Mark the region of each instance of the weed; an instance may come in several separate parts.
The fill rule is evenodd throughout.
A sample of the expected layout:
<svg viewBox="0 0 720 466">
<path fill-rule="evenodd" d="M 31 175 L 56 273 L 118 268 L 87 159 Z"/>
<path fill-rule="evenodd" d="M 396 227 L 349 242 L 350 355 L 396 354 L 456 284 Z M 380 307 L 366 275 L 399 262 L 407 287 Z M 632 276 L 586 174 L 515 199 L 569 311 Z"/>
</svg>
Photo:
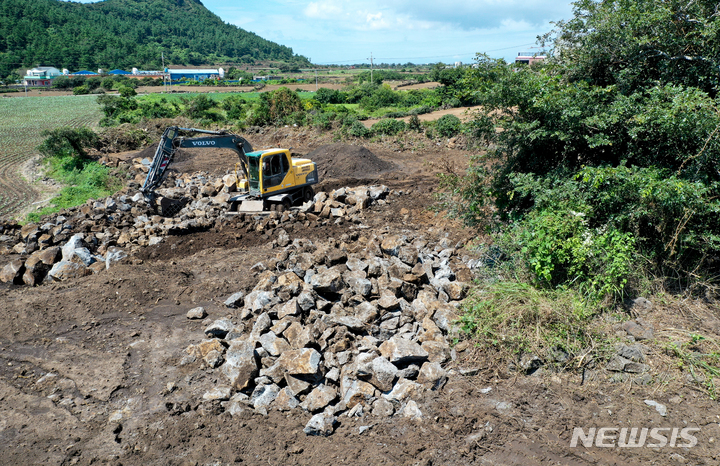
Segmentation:
<svg viewBox="0 0 720 466">
<path fill-rule="evenodd" d="M 567 289 L 544 290 L 522 282 L 505 280 L 478 286 L 473 290 L 462 306 L 461 330 L 480 347 L 497 350 L 502 356 L 517 358 L 526 353 L 538 356 L 547 364 L 561 365 L 567 369 L 576 369 L 583 366 L 588 360 L 585 356 L 592 349 L 594 355 L 602 357 L 603 348 L 610 346 L 605 337 L 593 330 L 593 321 L 598 311 L 593 310 L 577 292 Z"/>
</svg>

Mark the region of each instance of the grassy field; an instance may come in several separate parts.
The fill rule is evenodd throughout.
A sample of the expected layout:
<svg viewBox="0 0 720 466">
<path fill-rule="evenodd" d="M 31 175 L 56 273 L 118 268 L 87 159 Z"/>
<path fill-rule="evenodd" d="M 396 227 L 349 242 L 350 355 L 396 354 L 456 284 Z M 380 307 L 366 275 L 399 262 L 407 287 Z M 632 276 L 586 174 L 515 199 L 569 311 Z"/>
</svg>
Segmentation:
<svg viewBox="0 0 720 466">
<path fill-rule="evenodd" d="M 37 147 L 43 140 L 41 133 L 45 130 L 66 126 L 75 127 L 96 127 L 102 115 L 95 96 L 50 96 L 46 97 L 0 98 L 0 126 L 4 129 L 0 134 L 0 217 L 9 216 L 36 200 L 36 192 L 17 172 L 20 165 L 38 153 Z"/>
</svg>

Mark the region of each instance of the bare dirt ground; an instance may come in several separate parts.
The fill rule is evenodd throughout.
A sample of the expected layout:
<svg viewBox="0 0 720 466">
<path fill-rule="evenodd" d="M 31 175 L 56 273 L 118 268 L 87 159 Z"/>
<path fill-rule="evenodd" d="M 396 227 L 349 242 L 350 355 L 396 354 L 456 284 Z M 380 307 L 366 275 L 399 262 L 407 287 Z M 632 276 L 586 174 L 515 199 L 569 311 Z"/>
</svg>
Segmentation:
<svg viewBox="0 0 720 466">
<path fill-rule="evenodd" d="M 467 375 L 453 375 L 444 387 L 417 400 L 424 416 L 420 421 L 401 417 L 352 419 L 343 417 L 330 437 L 305 436 L 303 428 L 311 416 L 296 410 L 286 414 L 271 410 L 268 416 L 249 414 L 234 417 L 209 411 L 197 401 L 186 400 L 187 410 L 178 410 L 167 400 L 177 383 L 203 385 L 217 376 L 211 372 L 194 372 L 178 365 L 184 348 L 203 339 L 201 322 L 185 318 L 188 309 L 203 305 L 213 320 L 229 314 L 221 302 L 233 292 L 250 289 L 257 281 L 249 266 L 276 256 L 266 237 L 225 226 L 169 238 L 108 271 L 79 280 L 32 288 L 0 284 L 0 464 L 224 465 L 228 464 L 273 465 L 291 464 L 524 465 L 619 465 L 718 464 L 720 428 L 717 403 L 689 384 L 654 384 L 643 386 L 574 374 L 519 375 L 468 345 L 457 346 L 458 359 L 450 367 Z M 393 203 L 372 208 L 370 230 L 433 232 L 458 240 L 470 240 L 477 234 L 429 211 L 436 185 L 433 174 L 447 159 L 462 164 L 468 153 L 436 147 L 398 153 L 396 144 L 377 144 L 367 148 L 394 168 L 369 178 L 404 192 Z M 569 447 L 574 427 L 688 427 L 699 427 L 696 447 L 628 448 Z M 294 152 L 308 153 L 330 142 L 310 132 L 281 129 L 251 136 L 254 146 L 292 146 Z M 234 160 L 216 152 L 197 152 L 173 165 L 174 170 L 225 173 Z M 292 238 L 308 238 L 314 241 L 341 236 L 346 226 L 292 231 Z M 323 189 L 369 182 L 359 177 L 323 180 Z M 643 401 L 650 398 L 668 406 L 664 417 Z M 358 426 L 373 426 L 361 434 Z"/>
<path fill-rule="evenodd" d="M 477 110 L 481 107 L 459 107 L 455 108 L 440 110 L 420 115 L 417 116 L 420 121 L 434 121 L 445 115 L 453 115 L 458 117 L 461 121 L 466 122 L 473 118 L 473 111 Z M 368 128 L 382 119 L 369 119 L 361 122 Z M 401 118 L 395 118 L 404 121 L 408 123 L 411 117 L 405 117 Z"/>
</svg>

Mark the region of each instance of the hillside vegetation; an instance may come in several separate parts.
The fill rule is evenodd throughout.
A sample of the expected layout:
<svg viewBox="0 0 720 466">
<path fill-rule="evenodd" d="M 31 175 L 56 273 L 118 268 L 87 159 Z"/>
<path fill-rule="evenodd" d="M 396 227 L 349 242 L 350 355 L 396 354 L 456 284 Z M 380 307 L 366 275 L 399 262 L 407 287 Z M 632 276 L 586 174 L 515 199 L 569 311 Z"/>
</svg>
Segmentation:
<svg viewBox="0 0 720 466">
<path fill-rule="evenodd" d="M 291 48 L 279 45 L 223 21 L 204 7 L 199 0 L 107 0 L 96 3 L 84 4 L 54 0 L 0 0 L 0 76 L 6 76 L 22 66 L 49 65 L 73 70 L 102 68 L 106 69 L 138 67 L 160 69 L 162 52 L 168 65 L 199 65 L 209 63 L 252 63 L 258 60 L 271 60 L 289 63 L 308 64 L 307 58 L 294 54 Z"/>
</svg>

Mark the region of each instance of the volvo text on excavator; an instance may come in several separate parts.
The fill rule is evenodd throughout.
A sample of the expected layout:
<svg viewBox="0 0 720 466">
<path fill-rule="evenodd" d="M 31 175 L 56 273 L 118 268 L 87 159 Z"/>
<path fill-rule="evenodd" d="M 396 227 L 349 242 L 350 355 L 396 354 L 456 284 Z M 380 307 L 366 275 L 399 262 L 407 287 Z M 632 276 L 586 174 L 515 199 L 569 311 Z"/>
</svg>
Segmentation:
<svg viewBox="0 0 720 466">
<path fill-rule="evenodd" d="M 240 160 L 236 165 L 237 186 L 238 194 L 229 198 L 230 210 L 249 212 L 267 210 L 285 210 L 297 201 L 308 201 L 314 197 L 313 185 L 319 182 L 316 164 L 309 159 L 293 157 L 288 149 L 277 148 L 254 151 L 248 141 L 237 135 L 227 131 L 212 131 L 193 128 L 184 128 L 172 126 L 165 130 L 160 141 L 141 191 L 152 204 L 156 199 L 155 189 L 161 185 L 176 152 L 181 148 L 227 148 L 236 152 Z M 199 137 L 184 137 L 179 135 L 181 131 L 205 134 Z"/>
</svg>

